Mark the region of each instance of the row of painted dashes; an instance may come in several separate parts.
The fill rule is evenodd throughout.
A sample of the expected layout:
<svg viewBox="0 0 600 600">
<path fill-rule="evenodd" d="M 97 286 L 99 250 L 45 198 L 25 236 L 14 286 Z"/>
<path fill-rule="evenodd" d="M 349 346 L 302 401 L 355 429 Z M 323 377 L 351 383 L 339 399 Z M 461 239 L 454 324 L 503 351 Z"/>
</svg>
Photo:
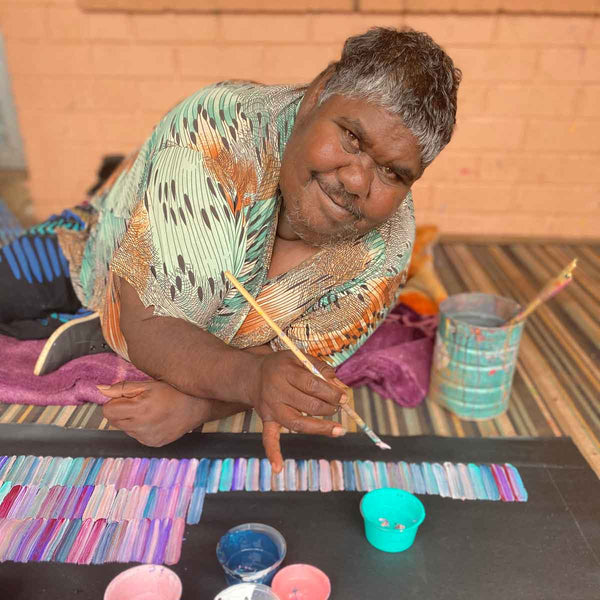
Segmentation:
<svg viewBox="0 0 600 600">
<path fill-rule="evenodd" d="M 82 564 L 131 561 L 173 564 L 179 560 L 185 524 L 194 524 L 200 521 L 206 493 L 245 491 L 253 492 L 310 491 L 314 492 L 353 491 L 365 492 L 382 487 L 394 487 L 418 494 L 430 494 L 459 499 L 482 500 L 527 501 L 527 494 L 517 469 L 509 464 L 478 465 L 471 463 L 426 463 L 286 459 L 282 473 L 274 474 L 268 460 L 255 458 L 199 459 L 3 456 L 0 460 L 0 560 L 74 562 Z"/>
</svg>

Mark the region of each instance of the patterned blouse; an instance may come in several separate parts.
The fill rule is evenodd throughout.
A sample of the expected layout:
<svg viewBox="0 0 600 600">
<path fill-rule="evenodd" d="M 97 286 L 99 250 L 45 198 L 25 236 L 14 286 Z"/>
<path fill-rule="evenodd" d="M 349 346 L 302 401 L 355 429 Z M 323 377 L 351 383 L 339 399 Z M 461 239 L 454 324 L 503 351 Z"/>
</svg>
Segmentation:
<svg viewBox="0 0 600 600">
<path fill-rule="evenodd" d="M 153 306 L 154 314 L 185 319 L 240 349 L 270 342 L 275 350 L 283 348 L 270 329 L 223 275 L 226 270 L 231 271 L 301 349 L 336 366 L 349 357 L 370 335 L 394 304 L 404 281 L 414 237 L 414 217 L 410 193 L 390 220 L 358 240 L 322 250 L 289 271 L 268 280 L 267 275 L 276 232 L 281 198 L 278 191 L 279 168 L 305 88 L 262 85 L 244 82 L 226 82 L 206 87 L 180 103 L 163 118 L 140 150 L 126 160 L 94 197 L 85 216 L 89 226 L 82 232 L 61 232 L 58 238 L 69 260 L 74 287 L 83 305 L 100 312 L 106 341 L 127 359 L 127 347 L 119 328 L 119 292 L 114 274 L 131 283 L 145 306 Z"/>
</svg>

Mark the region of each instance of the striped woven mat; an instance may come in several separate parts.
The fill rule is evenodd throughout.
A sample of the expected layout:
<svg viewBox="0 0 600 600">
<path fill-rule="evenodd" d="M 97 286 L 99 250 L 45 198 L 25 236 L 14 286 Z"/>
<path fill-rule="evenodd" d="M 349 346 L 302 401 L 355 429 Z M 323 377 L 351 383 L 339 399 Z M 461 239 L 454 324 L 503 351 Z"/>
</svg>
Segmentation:
<svg viewBox="0 0 600 600">
<path fill-rule="evenodd" d="M 574 282 L 557 297 L 540 308 L 529 319 L 523 335 L 508 413 L 497 418 L 478 422 L 463 421 L 434 403 L 426 401 L 415 409 L 403 408 L 363 387 L 354 390 L 355 408 L 377 433 L 396 436 L 429 434 L 463 437 L 527 437 L 570 436 L 600 477 L 600 243 L 499 242 L 467 240 L 443 240 L 435 250 L 436 269 L 449 294 L 471 291 L 493 293 L 513 298 L 522 304 L 532 297 L 550 277 L 556 274 L 575 256 L 579 259 Z M 100 408 L 92 404 L 76 407 L 0 405 L 0 423 L 41 423 L 77 428 L 109 429 Z M 261 421 L 251 412 L 206 424 L 202 430 L 209 432 L 260 432 Z"/>
</svg>

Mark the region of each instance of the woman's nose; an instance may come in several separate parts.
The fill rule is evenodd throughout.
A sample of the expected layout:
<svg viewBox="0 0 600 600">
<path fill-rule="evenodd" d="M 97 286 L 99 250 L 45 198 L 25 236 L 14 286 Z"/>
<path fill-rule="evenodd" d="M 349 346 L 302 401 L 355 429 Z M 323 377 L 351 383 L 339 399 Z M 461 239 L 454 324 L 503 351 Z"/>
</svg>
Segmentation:
<svg viewBox="0 0 600 600">
<path fill-rule="evenodd" d="M 348 193 L 358 196 L 359 200 L 367 197 L 369 193 L 371 184 L 373 177 L 373 165 L 369 164 L 368 157 L 364 157 L 360 155 L 352 156 L 352 160 L 342 167 L 338 168 L 338 178 Z"/>
</svg>

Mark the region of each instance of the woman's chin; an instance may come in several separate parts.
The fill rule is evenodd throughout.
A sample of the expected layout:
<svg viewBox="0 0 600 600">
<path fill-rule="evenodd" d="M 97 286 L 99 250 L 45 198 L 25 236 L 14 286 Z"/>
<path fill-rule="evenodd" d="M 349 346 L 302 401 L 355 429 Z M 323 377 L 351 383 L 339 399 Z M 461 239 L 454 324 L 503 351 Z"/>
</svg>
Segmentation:
<svg viewBox="0 0 600 600">
<path fill-rule="evenodd" d="M 344 242 L 354 241 L 362 234 L 355 228 L 353 223 L 342 228 L 328 229 L 325 231 L 302 225 L 296 227 L 292 226 L 294 231 L 303 242 L 311 246 L 319 248 L 332 247 Z"/>
</svg>

